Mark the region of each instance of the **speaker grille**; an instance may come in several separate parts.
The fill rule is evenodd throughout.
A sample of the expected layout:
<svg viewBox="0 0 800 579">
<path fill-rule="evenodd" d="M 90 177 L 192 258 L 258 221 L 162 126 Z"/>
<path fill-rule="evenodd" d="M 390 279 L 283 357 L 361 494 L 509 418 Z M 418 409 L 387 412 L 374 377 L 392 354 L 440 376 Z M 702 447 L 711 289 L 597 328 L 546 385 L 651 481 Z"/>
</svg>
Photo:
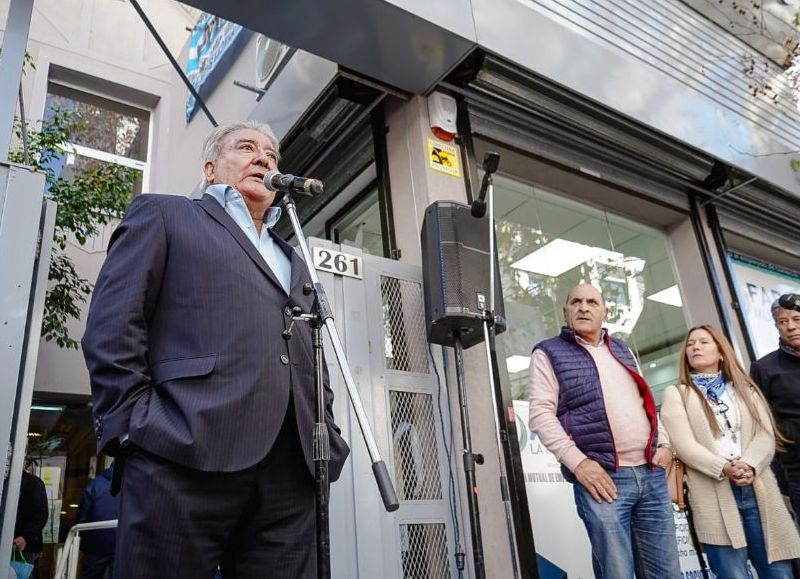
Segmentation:
<svg viewBox="0 0 800 579">
<path fill-rule="evenodd" d="M 453 333 L 458 330 L 463 347 L 468 347 L 483 340 L 482 324 L 485 310 L 489 307 L 489 232 L 488 218 L 477 219 L 472 216 L 468 205 L 451 202 L 436 202 L 427 208 L 421 236 L 423 253 L 423 274 L 425 289 L 428 338 L 433 343 L 452 345 L 454 341 Z M 495 329 L 498 334 L 505 329 L 504 313 L 499 273 L 495 267 Z"/>
<path fill-rule="evenodd" d="M 489 257 L 487 252 L 466 246 L 460 243 L 443 244 L 442 251 L 445 275 L 445 313 L 450 314 L 466 313 L 470 315 L 479 314 L 489 307 L 488 300 L 488 279 L 487 265 Z M 479 302 L 479 293 L 484 301 Z"/>
</svg>

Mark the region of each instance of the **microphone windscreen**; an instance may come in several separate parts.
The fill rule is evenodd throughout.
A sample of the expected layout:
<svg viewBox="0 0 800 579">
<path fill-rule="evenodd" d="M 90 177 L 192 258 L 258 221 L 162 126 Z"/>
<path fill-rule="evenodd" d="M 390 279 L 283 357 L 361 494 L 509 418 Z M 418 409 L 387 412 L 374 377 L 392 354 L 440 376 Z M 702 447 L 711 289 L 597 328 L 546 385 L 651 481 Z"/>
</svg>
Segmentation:
<svg viewBox="0 0 800 579">
<path fill-rule="evenodd" d="M 274 183 L 281 175 L 277 170 L 273 170 L 267 172 L 264 176 L 263 180 L 264 184 L 267 189 L 275 192 L 279 192 L 279 187 Z"/>
<path fill-rule="evenodd" d="M 476 199 L 478 200 L 473 201 L 471 208 L 471 215 L 476 218 L 481 218 L 485 215 L 487 207 L 486 202 L 480 199 Z"/>
<path fill-rule="evenodd" d="M 317 195 L 322 193 L 324 188 L 323 184 L 321 181 L 314 179 L 307 180 L 305 189 L 313 195 Z"/>
</svg>

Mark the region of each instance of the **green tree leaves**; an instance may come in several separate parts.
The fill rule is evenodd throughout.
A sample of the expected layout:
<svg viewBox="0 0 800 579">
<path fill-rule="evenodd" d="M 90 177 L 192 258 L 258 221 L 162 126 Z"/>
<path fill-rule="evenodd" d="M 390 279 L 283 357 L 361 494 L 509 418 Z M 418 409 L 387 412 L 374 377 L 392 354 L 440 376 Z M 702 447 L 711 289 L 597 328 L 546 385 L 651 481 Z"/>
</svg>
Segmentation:
<svg viewBox="0 0 800 579">
<path fill-rule="evenodd" d="M 47 196 L 58 204 L 54 236 L 54 246 L 50 261 L 49 280 L 50 284 L 46 296 L 42 335 L 48 341 L 54 341 L 62 348 L 77 348 L 78 342 L 69 335 L 68 322 L 80 316 L 81 309 L 92 289 L 92 284 L 80 276 L 67 252 L 69 239 L 81 244 L 100 232 L 102 227 L 119 218 L 130 200 L 137 173 L 134 169 L 111 163 L 104 163 L 81 159 L 75 162 L 72 177 L 62 177 L 59 169 L 64 156 L 72 153 L 68 144 L 72 136 L 86 129 L 77 115 L 65 110 L 56 110 L 35 130 L 28 127 L 29 165 L 46 174 Z M 12 162 L 24 163 L 22 150 L 17 150 L 9 155 Z M 21 138 L 22 126 L 18 121 L 15 130 L 17 136 Z"/>
</svg>

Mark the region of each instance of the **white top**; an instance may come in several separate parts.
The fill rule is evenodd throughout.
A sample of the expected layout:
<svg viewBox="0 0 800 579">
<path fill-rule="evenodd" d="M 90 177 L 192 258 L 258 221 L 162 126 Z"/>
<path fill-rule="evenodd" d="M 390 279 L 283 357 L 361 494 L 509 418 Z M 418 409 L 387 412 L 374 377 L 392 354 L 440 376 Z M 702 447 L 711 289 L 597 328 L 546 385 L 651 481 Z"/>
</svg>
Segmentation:
<svg viewBox="0 0 800 579">
<path fill-rule="evenodd" d="M 720 437 L 715 438 L 715 445 L 717 450 L 726 460 L 739 459 L 742 453 L 741 438 L 741 413 L 739 407 L 739 399 L 730 383 L 721 395 L 719 404 L 709 399 L 709 403 L 713 410 L 722 433 Z"/>
</svg>

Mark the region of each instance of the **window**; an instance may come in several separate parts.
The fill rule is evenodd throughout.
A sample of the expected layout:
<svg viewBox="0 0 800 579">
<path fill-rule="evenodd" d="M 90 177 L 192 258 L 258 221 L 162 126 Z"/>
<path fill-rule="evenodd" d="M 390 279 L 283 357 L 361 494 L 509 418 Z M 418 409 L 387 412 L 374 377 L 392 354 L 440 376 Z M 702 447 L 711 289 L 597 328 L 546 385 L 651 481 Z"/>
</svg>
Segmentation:
<svg viewBox="0 0 800 579">
<path fill-rule="evenodd" d="M 379 256 L 385 256 L 384 228 L 381 218 L 379 195 L 377 187 L 371 189 L 352 206 L 346 208 L 329 223 L 332 240 L 337 243 L 359 247 L 366 253 Z"/>
<path fill-rule="evenodd" d="M 610 312 L 606 325 L 612 335 L 626 341 L 640 361 L 643 373 L 659 402 L 663 388 L 677 381 L 679 348 L 687 327 L 666 236 L 660 231 L 593 207 L 564 198 L 556 193 L 503 176 L 496 176 L 495 183 L 498 252 L 508 330 L 501 336 L 507 352 L 507 363 L 514 400 L 528 400 L 528 365 L 532 347 L 541 340 L 557 335 L 563 323 L 562 309 L 569 290 L 578 283 L 589 282 L 601 290 Z"/>
<path fill-rule="evenodd" d="M 85 168 L 105 163 L 115 163 L 136 169 L 140 175 L 134 187 L 134 195 L 141 193 L 147 181 L 148 171 L 149 112 L 145 110 L 54 83 L 50 83 L 46 101 L 45 118 L 51 117 L 55 109 L 68 110 L 77 114 L 85 129 L 71 136 L 69 143 L 71 150 L 64 158 L 60 176 L 67 178 Z"/>
</svg>

